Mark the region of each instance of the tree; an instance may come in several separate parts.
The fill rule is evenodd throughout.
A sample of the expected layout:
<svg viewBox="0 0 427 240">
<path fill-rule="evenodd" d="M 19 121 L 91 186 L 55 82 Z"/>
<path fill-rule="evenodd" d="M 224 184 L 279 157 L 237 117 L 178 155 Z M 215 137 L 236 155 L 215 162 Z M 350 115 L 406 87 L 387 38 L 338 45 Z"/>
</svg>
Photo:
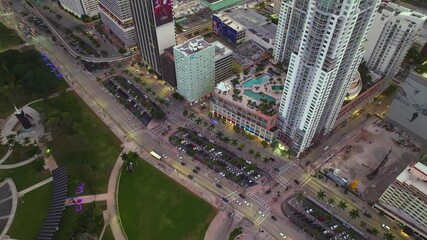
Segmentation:
<svg viewBox="0 0 427 240">
<path fill-rule="evenodd" d="M 189 112 L 186 110 L 184 110 L 182 114 L 184 115 L 182 116 L 188 116 Z"/>
<path fill-rule="evenodd" d="M 192 112 L 191 112 L 188 117 L 190 118 L 188 119 L 194 119 L 195 118 L 195 114 Z"/>
<path fill-rule="evenodd" d="M 328 204 L 330 205 L 334 205 L 335 203 L 335 199 L 331 198 L 328 199 Z"/>
<path fill-rule="evenodd" d="M 237 146 L 238 144 L 236 139 L 232 139 L 234 140 L 231 140 L 231 145 L 233 146 Z"/>
<path fill-rule="evenodd" d="M 387 233 L 389 232 L 385 233 L 384 234 L 383 239 L 386 240 L 392 240 L 396 237 L 391 233 Z"/>
<path fill-rule="evenodd" d="M 271 160 L 266 156 L 263 157 L 263 162 L 266 164 Z"/>
<path fill-rule="evenodd" d="M 347 203 L 345 201 L 341 200 L 340 202 L 339 200 L 338 207 L 339 208 L 343 210 L 345 210 L 347 207 Z"/>
<path fill-rule="evenodd" d="M 250 149 L 249 152 L 250 155 L 252 155 L 256 152 L 252 149 Z"/>
<path fill-rule="evenodd" d="M 305 197 L 303 192 L 299 191 L 301 192 L 298 192 L 296 198 L 297 202 L 303 203 L 301 202 L 303 201 Z"/>
<path fill-rule="evenodd" d="M 238 148 L 238 150 L 242 151 L 245 147 L 245 144 L 241 143 Z"/>
<path fill-rule="evenodd" d="M 324 200 L 324 199 L 326 196 L 325 192 L 323 190 L 319 190 L 317 193 L 317 198 L 322 199 L 320 200 Z"/>
<path fill-rule="evenodd" d="M 212 123 L 210 126 L 209 124 L 208 130 L 212 131 L 215 127 L 214 123 L 213 125 Z"/>
<path fill-rule="evenodd" d="M 196 124 L 199 125 L 201 125 L 199 124 L 203 121 L 202 120 L 199 116 L 195 121 Z"/>
<path fill-rule="evenodd" d="M 215 135 L 216 135 L 217 138 L 221 138 L 223 135 L 224 134 L 220 131 L 217 131 Z"/>
<path fill-rule="evenodd" d="M 224 143 L 228 144 L 230 142 L 230 138 L 226 136 L 221 139 Z"/>
<path fill-rule="evenodd" d="M 271 142 L 270 146 L 273 150 L 274 151 L 278 146 L 278 142 L 279 141 L 275 140 Z"/>
<path fill-rule="evenodd" d="M 262 155 L 258 152 L 256 152 L 254 156 L 255 159 L 259 159 L 261 156 Z"/>
<path fill-rule="evenodd" d="M 379 234 L 379 230 L 377 228 L 373 227 L 372 227 L 369 232 L 374 236 L 377 236 Z"/>
<path fill-rule="evenodd" d="M 359 223 L 362 228 L 365 228 L 367 224 L 367 223 L 363 221 L 359 221 L 361 222 Z"/>
<path fill-rule="evenodd" d="M 281 156 L 284 156 L 286 154 L 286 150 L 285 149 L 281 149 L 280 152 Z"/>
<path fill-rule="evenodd" d="M 263 147 L 263 148 L 267 148 L 268 146 L 268 142 L 264 140 L 262 141 L 261 142 L 261 143 Z"/>
<path fill-rule="evenodd" d="M 350 218 L 355 219 L 360 217 L 359 211 L 357 209 L 353 209 L 348 213 L 350 214 Z"/>
</svg>

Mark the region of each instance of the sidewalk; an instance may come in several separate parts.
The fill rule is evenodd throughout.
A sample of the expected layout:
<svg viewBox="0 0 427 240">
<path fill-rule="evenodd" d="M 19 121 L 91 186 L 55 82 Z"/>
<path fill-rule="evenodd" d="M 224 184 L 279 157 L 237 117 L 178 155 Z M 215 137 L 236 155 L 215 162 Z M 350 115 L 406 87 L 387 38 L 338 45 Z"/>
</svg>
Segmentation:
<svg viewBox="0 0 427 240">
<path fill-rule="evenodd" d="M 84 204 L 89 203 L 100 201 L 107 201 L 107 198 L 108 194 L 107 193 L 103 193 L 103 194 L 89 195 L 70 197 L 66 199 L 65 200 L 65 206 L 71 206 L 75 205 L 75 202 L 72 201 L 75 200 L 73 201 L 81 200 L 80 204 Z"/>
<path fill-rule="evenodd" d="M 18 193 L 18 197 L 22 197 L 23 196 L 27 193 L 36 189 L 46 184 L 51 182 L 52 180 L 53 182 L 53 177 L 50 177 L 46 179 L 25 189 L 19 192 Z"/>
</svg>

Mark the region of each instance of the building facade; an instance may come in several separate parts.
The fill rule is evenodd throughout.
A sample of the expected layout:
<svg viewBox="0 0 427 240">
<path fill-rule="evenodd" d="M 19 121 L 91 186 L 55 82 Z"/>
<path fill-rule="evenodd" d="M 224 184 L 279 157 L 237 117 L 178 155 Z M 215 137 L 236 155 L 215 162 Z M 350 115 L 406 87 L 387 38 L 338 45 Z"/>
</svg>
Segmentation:
<svg viewBox="0 0 427 240">
<path fill-rule="evenodd" d="M 215 86 L 215 47 L 211 44 L 207 42 L 201 37 L 195 37 L 180 45 L 174 46 L 174 54 L 177 85 L 177 92 L 183 96 L 188 101 L 192 103 L 204 96 L 207 95 L 213 91 Z"/>
<path fill-rule="evenodd" d="M 211 44 L 215 47 L 215 83 L 218 83 L 228 78 L 233 74 L 232 67 L 233 55 L 233 51 L 218 41 L 216 41 Z"/>
<path fill-rule="evenodd" d="M 99 10 L 101 19 L 105 26 L 113 32 L 123 43 L 128 48 L 132 47 L 136 45 L 136 36 L 130 4 L 130 0 L 99 0 Z"/>
<path fill-rule="evenodd" d="M 136 32 L 136 36 L 142 60 L 149 65 L 158 75 L 162 75 L 161 67 L 160 56 L 167 47 L 175 46 L 175 32 L 172 7 L 172 0 L 130 0 L 131 6 Z"/>
<path fill-rule="evenodd" d="M 417 12 L 413 12 L 409 9 L 393 3 L 383 3 L 375 15 L 371 30 L 369 32 L 367 37 L 368 41 L 365 48 L 364 61 L 366 62 L 366 66 L 372 71 L 380 75 L 390 83 L 392 78 L 396 75 L 407 52 L 417 37 L 427 18 L 422 14 Z M 388 86 L 387 83 L 384 88 Z"/>
<path fill-rule="evenodd" d="M 62 7 L 68 11 L 72 12 L 74 14 L 79 17 L 81 17 L 84 15 L 86 15 L 90 17 L 96 16 L 99 12 L 98 7 L 98 0 L 60 0 L 60 3 Z"/>
<path fill-rule="evenodd" d="M 410 235 L 415 235 L 427 240 L 427 167 L 420 162 L 410 164 L 395 180 L 380 197 L 375 207 L 382 210 L 390 217 L 406 226 L 406 228 L 412 229 L 404 232 Z"/>
<path fill-rule="evenodd" d="M 279 119 L 280 137 L 282 141 L 296 151 L 298 155 L 315 142 L 332 131 L 348 90 L 364 54 L 363 46 L 375 12 L 379 4 L 378 0 L 345 1 L 333 0 L 325 1 L 295 0 L 282 1 L 281 11 L 279 17 L 278 31 L 273 55 L 276 61 L 288 64 L 288 70 L 279 111 Z"/>
</svg>

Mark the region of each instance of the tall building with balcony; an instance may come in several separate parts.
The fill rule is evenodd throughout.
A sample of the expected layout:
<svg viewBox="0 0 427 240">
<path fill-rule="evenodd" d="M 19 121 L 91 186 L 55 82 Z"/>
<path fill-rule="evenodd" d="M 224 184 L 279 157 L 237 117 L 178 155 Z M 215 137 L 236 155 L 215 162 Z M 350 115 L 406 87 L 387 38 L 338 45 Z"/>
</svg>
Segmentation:
<svg viewBox="0 0 427 240">
<path fill-rule="evenodd" d="M 366 47 L 364 58 L 366 65 L 370 70 L 386 79 L 383 89 L 386 88 L 398 71 L 403 60 L 419 33 L 420 29 L 422 29 L 427 17 L 420 13 L 411 11 L 411 10 L 393 3 L 382 3 L 378 11 L 375 15 L 371 30 L 369 32 L 367 37 L 368 41 Z"/>
<path fill-rule="evenodd" d="M 99 0 L 99 10 L 101 19 L 105 26 L 121 40 L 126 47 L 130 48 L 136 45 L 136 37 L 132 14 L 130 4 L 130 0 Z"/>
<path fill-rule="evenodd" d="M 88 17 L 92 17 L 97 15 L 99 13 L 98 8 L 98 0 L 60 0 L 60 3 L 62 7 L 68 11 L 72 12 L 74 14 L 79 17 L 82 17 L 83 15 L 87 15 Z"/>
<path fill-rule="evenodd" d="M 312 1 L 308 0 L 283 0 L 281 8 L 273 55 L 276 61 L 288 64 L 288 70 L 279 112 L 280 139 L 299 154 L 324 136 L 330 133 L 333 129 L 340 110 L 364 54 L 363 46 L 375 12 L 379 4 L 379 0 L 344 1 L 337 0 Z"/>
<path fill-rule="evenodd" d="M 418 236 L 422 239 L 427 239 L 427 166 L 419 162 L 410 164 L 395 180 L 380 197 L 377 204 L 374 207 L 384 211 L 388 216 L 401 223 L 406 227 L 403 229 L 406 234 Z"/>
<path fill-rule="evenodd" d="M 172 0 L 130 0 L 131 7 L 136 31 L 136 36 L 142 60 L 149 65 L 158 75 L 162 75 L 160 55 L 163 54 L 164 50 L 172 46 L 176 46 L 175 35 L 175 30 L 173 18 L 172 4 Z"/>
<path fill-rule="evenodd" d="M 215 82 L 215 47 L 211 44 L 207 42 L 201 37 L 195 37 L 180 45 L 175 46 L 173 50 L 174 54 L 176 74 L 177 84 L 177 92 L 182 95 L 185 99 L 191 103 L 195 102 L 202 97 L 208 95 L 214 90 Z"/>
</svg>

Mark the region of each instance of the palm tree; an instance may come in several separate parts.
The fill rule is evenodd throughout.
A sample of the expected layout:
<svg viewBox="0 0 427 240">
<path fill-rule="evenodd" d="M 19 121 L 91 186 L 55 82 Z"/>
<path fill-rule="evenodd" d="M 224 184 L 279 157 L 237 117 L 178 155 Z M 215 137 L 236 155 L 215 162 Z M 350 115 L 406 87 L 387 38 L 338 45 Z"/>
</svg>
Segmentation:
<svg viewBox="0 0 427 240">
<path fill-rule="evenodd" d="M 328 199 L 328 204 L 330 205 L 334 205 L 335 201 L 335 199 L 331 198 Z"/>
<path fill-rule="evenodd" d="M 213 117 L 213 113 L 211 112 L 209 112 L 208 115 L 209 118 L 212 118 Z"/>
<path fill-rule="evenodd" d="M 271 142 L 270 146 L 273 150 L 274 151 L 278 146 L 278 142 L 279 141 L 275 140 Z"/>
<path fill-rule="evenodd" d="M 339 208 L 343 210 L 345 210 L 347 207 L 347 205 L 345 201 L 341 200 L 340 202 L 339 200 L 338 207 Z"/>
<path fill-rule="evenodd" d="M 215 135 L 216 135 L 217 138 L 221 138 L 223 135 L 223 133 L 219 131 L 217 131 Z"/>
<path fill-rule="evenodd" d="M 252 149 L 250 149 L 249 152 L 250 155 L 252 155 L 256 152 Z"/>
<path fill-rule="evenodd" d="M 238 148 L 238 150 L 242 151 L 245 147 L 245 144 L 241 143 Z"/>
<path fill-rule="evenodd" d="M 373 227 L 370 229 L 370 233 L 374 236 L 377 236 L 379 232 L 379 230 L 377 228 Z"/>
<path fill-rule="evenodd" d="M 184 110 L 182 114 L 184 115 L 182 116 L 186 116 L 190 113 L 186 110 Z"/>
<path fill-rule="evenodd" d="M 383 239 L 388 240 L 392 240 L 396 237 L 391 233 L 384 233 L 384 235 Z"/>
<path fill-rule="evenodd" d="M 315 230 L 312 235 L 312 239 L 316 239 L 320 236 L 320 232 L 317 230 Z"/>
<path fill-rule="evenodd" d="M 266 165 L 268 163 L 270 159 L 266 156 L 263 157 L 263 161 Z"/>
<path fill-rule="evenodd" d="M 323 190 L 319 190 L 317 193 L 317 198 L 322 199 L 320 200 L 324 200 L 324 199 L 326 196 L 325 192 Z"/>
<path fill-rule="evenodd" d="M 363 221 L 359 221 L 361 222 L 359 223 L 362 228 L 365 228 L 367 224 L 367 223 Z"/>
<path fill-rule="evenodd" d="M 194 119 L 195 118 L 195 114 L 194 113 L 190 113 L 189 116 L 190 119 Z"/>
<path fill-rule="evenodd" d="M 359 211 L 357 209 L 353 209 L 348 213 L 350 214 L 350 218 L 355 219 L 360 217 Z"/>
<path fill-rule="evenodd" d="M 195 122 L 198 126 L 202 121 L 202 120 L 199 116 L 195 121 Z"/>
<path fill-rule="evenodd" d="M 281 149 L 280 152 L 281 156 L 284 156 L 286 154 L 286 150 L 285 149 Z"/>
<path fill-rule="evenodd" d="M 254 156 L 255 159 L 259 159 L 261 156 L 262 155 L 258 152 L 256 152 Z"/>
<path fill-rule="evenodd" d="M 297 202 L 300 202 L 301 203 L 304 199 L 305 198 L 304 193 L 300 191 L 299 193 L 298 191 L 296 198 Z"/>
<path fill-rule="evenodd" d="M 223 138 L 222 137 L 222 141 L 225 143 L 229 143 L 230 142 L 230 138 L 226 136 Z"/>
<path fill-rule="evenodd" d="M 236 139 L 232 139 L 234 140 L 231 140 L 231 145 L 233 146 L 237 146 L 238 144 Z"/>
<path fill-rule="evenodd" d="M 215 125 L 211 124 L 208 128 L 209 131 L 212 131 L 215 127 Z"/>
</svg>

